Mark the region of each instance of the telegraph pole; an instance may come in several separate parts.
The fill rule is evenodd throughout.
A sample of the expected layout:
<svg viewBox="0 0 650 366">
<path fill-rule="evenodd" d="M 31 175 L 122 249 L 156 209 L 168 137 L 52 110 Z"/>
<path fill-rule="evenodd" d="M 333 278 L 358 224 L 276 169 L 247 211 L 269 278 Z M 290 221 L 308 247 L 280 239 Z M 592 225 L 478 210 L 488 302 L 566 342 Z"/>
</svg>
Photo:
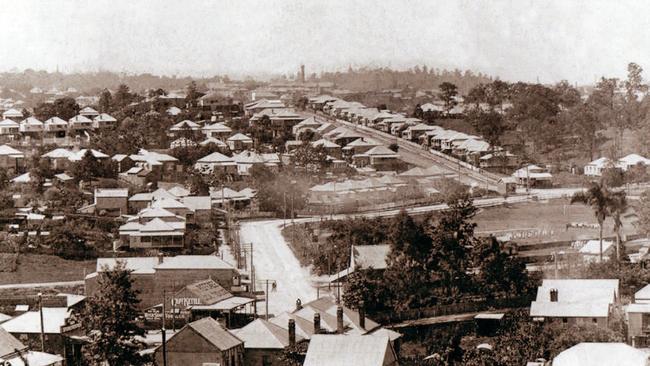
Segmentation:
<svg viewBox="0 0 650 366">
<path fill-rule="evenodd" d="M 44 326 L 43 305 L 42 293 L 39 292 L 38 295 L 39 308 L 40 318 L 40 329 L 41 335 L 40 333 L 41 351 L 45 352 Z"/>
<path fill-rule="evenodd" d="M 163 366 L 167 366 L 166 342 L 166 337 L 165 322 L 166 318 L 165 313 L 166 308 L 165 303 L 166 301 L 165 290 L 163 290 L 163 294 L 162 313 L 162 325 L 161 329 L 162 335 L 162 346 L 163 362 Z"/>
</svg>

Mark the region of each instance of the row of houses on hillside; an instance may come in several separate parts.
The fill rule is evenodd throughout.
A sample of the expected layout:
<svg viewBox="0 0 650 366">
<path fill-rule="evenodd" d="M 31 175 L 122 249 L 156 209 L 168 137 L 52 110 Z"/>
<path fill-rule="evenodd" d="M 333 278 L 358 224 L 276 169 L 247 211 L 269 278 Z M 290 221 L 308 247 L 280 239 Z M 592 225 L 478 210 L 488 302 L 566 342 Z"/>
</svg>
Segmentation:
<svg viewBox="0 0 650 366">
<path fill-rule="evenodd" d="M 602 170 L 615 168 L 620 169 L 623 171 L 628 171 L 632 167 L 639 165 L 648 166 L 650 165 L 650 160 L 640 155 L 634 153 L 625 156 L 615 161 L 606 157 L 602 157 L 595 160 L 584 166 L 584 175 L 589 176 L 601 176 L 603 171 Z"/>
</svg>

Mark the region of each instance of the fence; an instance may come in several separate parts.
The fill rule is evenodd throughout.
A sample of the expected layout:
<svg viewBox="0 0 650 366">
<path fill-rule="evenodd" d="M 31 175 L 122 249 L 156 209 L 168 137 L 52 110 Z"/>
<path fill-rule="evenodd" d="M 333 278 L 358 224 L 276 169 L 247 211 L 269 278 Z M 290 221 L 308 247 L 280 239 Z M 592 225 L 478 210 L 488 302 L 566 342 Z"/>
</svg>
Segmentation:
<svg viewBox="0 0 650 366">
<path fill-rule="evenodd" d="M 531 295 L 517 297 L 489 299 L 444 305 L 438 305 L 430 307 L 411 309 L 403 311 L 397 311 L 381 312 L 372 314 L 372 319 L 382 324 L 392 324 L 412 320 L 458 314 L 478 312 L 499 309 L 511 309 L 515 308 L 528 307 L 535 297 Z"/>
</svg>

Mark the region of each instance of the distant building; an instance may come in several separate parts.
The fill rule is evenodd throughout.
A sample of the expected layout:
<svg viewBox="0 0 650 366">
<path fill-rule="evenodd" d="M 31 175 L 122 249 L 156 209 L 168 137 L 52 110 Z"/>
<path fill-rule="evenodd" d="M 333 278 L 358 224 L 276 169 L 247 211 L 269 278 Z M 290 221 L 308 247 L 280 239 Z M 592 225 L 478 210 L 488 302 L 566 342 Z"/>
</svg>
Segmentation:
<svg viewBox="0 0 650 366">
<path fill-rule="evenodd" d="M 104 212 L 109 215 L 119 216 L 128 213 L 128 189 L 114 189 L 102 188 L 100 189 L 95 189 L 94 198 L 95 212 L 100 213 Z"/>
<path fill-rule="evenodd" d="M 538 287 L 536 300 L 531 303 L 530 316 L 536 320 L 561 322 L 567 324 L 594 324 L 604 327 L 608 326 L 613 304 L 618 303 L 619 280 L 609 279 L 576 279 L 554 280 L 547 279 Z"/>
<path fill-rule="evenodd" d="M 292 346 L 304 340 L 301 336 L 296 335 L 295 324 L 292 329 L 288 324 L 288 329 L 283 328 L 269 321 L 259 318 L 241 328 L 230 331 L 244 342 L 245 351 L 244 358 L 244 365 L 249 366 L 255 366 L 259 365 L 268 366 L 281 366 L 284 364 L 278 360 L 287 347 Z"/>
<path fill-rule="evenodd" d="M 383 336 L 347 335 L 314 335 L 311 339 L 303 366 L 346 366 L 350 365 L 361 366 L 395 366 L 399 364 L 397 355 L 388 338 Z"/>
<path fill-rule="evenodd" d="M 166 345 L 166 352 L 167 364 L 171 366 L 196 365 L 244 366 L 244 343 L 230 332 L 222 327 L 216 320 L 207 317 L 188 324 L 167 340 Z M 162 347 L 158 347 L 155 352 L 156 365 L 163 365 Z"/>
<path fill-rule="evenodd" d="M 127 269 L 132 271 L 131 276 L 134 280 L 134 288 L 140 292 L 139 297 L 141 301 L 137 306 L 142 310 L 152 307 L 163 302 L 163 291 L 170 295 L 183 287 L 201 280 L 211 279 L 227 290 L 240 285 L 239 273 L 234 267 L 215 256 L 209 255 L 183 255 L 172 257 L 165 257 L 161 256 L 154 257 L 98 258 L 97 263 L 97 271 L 86 276 L 85 281 L 87 296 L 93 296 L 98 290 L 98 279 L 106 269 L 111 269 L 115 267 L 117 260 L 125 263 Z"/>
</svg>

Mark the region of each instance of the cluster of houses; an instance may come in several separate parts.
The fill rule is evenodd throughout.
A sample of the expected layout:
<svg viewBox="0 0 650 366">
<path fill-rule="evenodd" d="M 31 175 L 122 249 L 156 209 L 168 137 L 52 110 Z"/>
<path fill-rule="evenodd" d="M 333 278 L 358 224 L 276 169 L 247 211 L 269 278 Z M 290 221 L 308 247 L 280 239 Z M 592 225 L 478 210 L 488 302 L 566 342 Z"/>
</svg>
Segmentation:
<svg viewBox="0 0 650 366">
<path fill-rule="evenodd" d="M 379 110 L 375 108 L 369 108 L 358 102 L 349 102 L 329 95 L 322 95 L 308 99 L 311 108 L 349 122 L 373 128 L 385 133 L 390 134 L 457 157 L 482 168 L 509 168 L 517 166 L 518 162 L 515 156 L 499 147 L 492 146 L 481 137 L 460 132 L 425 123 L 420 119 L 406 116 L 386 110 Z M 427 110 L 437 110 L 443 107 L 430 103 L 421 106 Z"/>
<path fill-rule="evenodd" d="M 101 113 L 90 107 L 85 107 L 79 111 L 79 114 L 66 121 L 56 116 L 43 121 L 41 121 L 34 117 L 24 117 L 22 112 L 14 109 L 9 109 L 2 114 L 3 119 L 0 123 L 0 139 L 5 142 L 18 141 L 24 141 L 28 142 L 37 141 L 62 145 L 71 143 L 69 139 L 84 138 L 88 138 L 88 133 L 95 130 L 110 127 L 117 124 L 117 120 L 113 117 L 105 113 Z"/>
<path fill-rule="evenodd" d="M 625 156 L 615 161 L 606 157 L 602 157 L 591 162 L 584 166 L 584 175 L 589 176 L 601 176 L 604 170 L 609 169 L 619 169 L 625 172 L 626 171 L 635 166 L 640 165 L 646 166 L 650 165 L 650 159 L 634 153 Z"/>
</svg>

